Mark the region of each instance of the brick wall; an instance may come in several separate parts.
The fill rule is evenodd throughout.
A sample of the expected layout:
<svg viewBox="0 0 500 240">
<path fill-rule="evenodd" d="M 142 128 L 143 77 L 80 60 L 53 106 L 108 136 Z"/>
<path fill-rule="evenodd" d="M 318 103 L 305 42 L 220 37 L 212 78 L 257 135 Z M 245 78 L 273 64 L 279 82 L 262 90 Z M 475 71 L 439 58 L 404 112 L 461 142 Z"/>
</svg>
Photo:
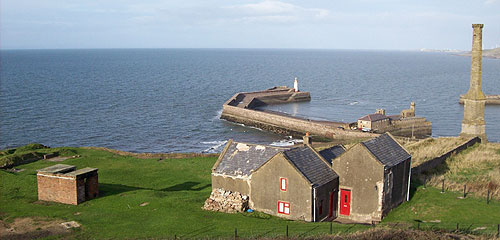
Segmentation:
<svg viewBox="0 0 500 240">
<path fill-rule="evenodd" d="M 78 204 L 77 197 L 77 183 L 76 178 L 71 177 L 54 175 L 44 174 L 39 173 L 37 176 L 38 186 L 38 200 L 48 201 L 61 202 L 61 203 L 77 205 Z"/>
<path fill-rule="evenodd" d="M 86 200 L 89 200 L 98 197 L 99 193 L 98 188 L 98 175 L 96 174 L 97 175 L 90 176 L 87 178 L 86 183 L 86 189 L 87 191 L 86 196 Z"/>
</svg>

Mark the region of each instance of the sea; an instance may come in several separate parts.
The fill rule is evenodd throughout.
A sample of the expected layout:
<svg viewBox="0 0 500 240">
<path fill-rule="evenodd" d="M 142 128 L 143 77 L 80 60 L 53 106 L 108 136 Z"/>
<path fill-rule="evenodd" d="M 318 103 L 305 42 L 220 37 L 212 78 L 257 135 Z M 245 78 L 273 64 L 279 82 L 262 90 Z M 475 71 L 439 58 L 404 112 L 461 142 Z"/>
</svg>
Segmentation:
<svg viewBox="0 0 500 240">
<path fill-rule="evenodd" d="M 11 148 L 35 142 L 52 147 L 67 146 L 97 146 L 135 152 L 220 152 L 228 139 L 263 144 L 285 144 L 294 139 L 219 119 L 223 103 L 237 92 L 262 90 L 277 86 L 293 86 L 294 77 L 298 77 L 300 90 L 311 92 L 311 102 L 267 106 L 266 108 L 313 119 L 353 122 L 379 108 L 384 108 L 388 114 L 398 114 L 403 109 L 407 109 L 413 100 L 416 104 L 416 114 L 427 118 L 433 124 L 433 137 L 456 136 L 460 133 L 464 107 L 458 104 L 459 95 L 468 91 L 470 76 L 470 58 L 451 54 L 413 51 L 323 50 L 297 49 L 80 49 L 76 50 L 0 50 L 0 149 Z M 500 94 L 500 59 L 484 59 L 482 76 L 483 90 L 486 94 Z M 490 141 L 500 142 L 500 106 L 486 106 L 485 115 L 487 136 Z"/>
</svg>

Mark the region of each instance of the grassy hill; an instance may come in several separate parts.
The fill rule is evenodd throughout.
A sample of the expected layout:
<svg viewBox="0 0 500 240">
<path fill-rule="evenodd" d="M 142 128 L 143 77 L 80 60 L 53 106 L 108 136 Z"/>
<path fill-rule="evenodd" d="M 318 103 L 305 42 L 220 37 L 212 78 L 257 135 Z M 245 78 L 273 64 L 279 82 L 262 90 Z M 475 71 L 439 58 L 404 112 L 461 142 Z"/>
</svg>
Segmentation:
<svg viewBox="0 0 500 240">
<path fill-rule="evenodd" d="M 50 151 L 68 151 L 82 156 L 65 160 L 61 163 L 74 165 L 80 168 L 89 166 L 99 168 L 99 179 L 100 197 L 75 206 L 37 201 L 36 170 L 56 164 L 55 162 L 41 161 L 21 165 L 16 168 L 26 169 L 21 172 L 0 171 L 0 224 L 4 224 L 6 228 L 18 219 L 27 217 L 37 219 L 58 219 L 66 221 L 77 221 L 82 227 L 70 233 L 71 238 L 84 239 L 101 239 L 174 238 L 232 237 L 236 228 L 240 237 L 268 237 L 283 236 L 288 225 L 290 235 L 301 238 L 309 236 L 327 236 L 330 230 L 330 223 L 308 223 L 297 221 L 289 221 L 257 212 L 232 214 L 205 211 L 201 209 L 205 200 L 211 194 L 210 169 L 216 160 L 215 156 L 177 159 L 147 158 L 141 159 L 134 156 L 123 155 L 100 149 L 76 148 L 55 148 Z M 465 199 L 459 199 L 460 193 L 456 192 L 441 193 L 438 189 L 429 187 L 425 189 L 419 183 L 413 183 L 411 200 L 394 209 L 377 228 L 416 228 L 419 223 L 421 228 L 436 228 L 455 229 L 456 223 L 460 223 L 463 232 L 470 233 L 495 234 L 500 212 L 500 201 L 494 200 L 488 204 L 481 198 L 469 197 Z M 371 228 L 371 226 L 333 223 L 333 233 L 343 235 L 348 233 Z"/>
<path fill-rule="evenodd" d="M 421 177 L 427 178 L 427 183 L 436 187 L 441 187 L 444 178 L 446 188 L 455 191 L 463 191 L 464 183 L 467 187 L 467 190 L 478 196 L 487 196 L 489 190 L 490 194 L 497 197 L 500 196 L 500 143 L 488 143 L 484 144 L 477 144 L 466 150 L 462 153 L 447 159 L 443 164 L 428 174 Z"/>
</svg>

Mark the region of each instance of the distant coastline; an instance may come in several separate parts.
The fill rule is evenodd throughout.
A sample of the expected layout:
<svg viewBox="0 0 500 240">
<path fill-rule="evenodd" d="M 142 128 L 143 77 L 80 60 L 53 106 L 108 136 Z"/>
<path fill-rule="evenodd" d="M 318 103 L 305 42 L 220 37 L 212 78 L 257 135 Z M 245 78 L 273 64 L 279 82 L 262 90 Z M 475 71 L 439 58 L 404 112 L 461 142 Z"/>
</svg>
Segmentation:
<svg viewBox="0 0 500 240">
<path fill-rule="evenodd" d="M 483 57 L 487 58 L 500 59 L 500 48 L 496 48 L 492 49 L 487 49 L 483 50 L 482 55 Z M 463 52 L 456 55 L 463 56 L 471 56 L 471 52 L 470 51 L 468 52 Z"/>
<path fill-rule="evenodd" d="M 471 52 L 469 51 L 465 51 L 454 49 L 429 49 L 423 48 L 419 50 L 422 52 L 433 52 L 450 53 L 459 56 L 471 56 Z M 495 48 L 493 49 L 484 49 L 483 52 L 483 57 L 487 58 L 500 59 L 500 48 Z"/>
</svg>

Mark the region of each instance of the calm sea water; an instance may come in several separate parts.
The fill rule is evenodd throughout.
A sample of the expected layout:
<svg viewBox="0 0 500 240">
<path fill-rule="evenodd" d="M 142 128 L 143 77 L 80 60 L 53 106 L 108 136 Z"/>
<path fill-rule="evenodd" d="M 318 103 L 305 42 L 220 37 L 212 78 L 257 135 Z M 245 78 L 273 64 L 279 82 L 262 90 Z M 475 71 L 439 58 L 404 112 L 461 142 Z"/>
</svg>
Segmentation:
<svg viewBox="0 0 500 240">
<path fill-rule="evenodd" d="M 261 90 L 280 85 L 292 86 L 294 77 L 298 77 L 301 90 L 311 91 L 312 102 L 272 106 L 268 108 L 317 119 L 352 121 L 379 108 L 385 108 L 388 114 L 397 114 L 412 101 L 416 102 L 417 115 L 424 116 L 433 122 L 433 136 L 453 136 L 460 132 L 463 108 L 458 102 L 458 95 L 466 92 L 469 84 L 470 58 L 438 53 L 382 51 L 299 50 L 178 49 L 112 49 L 104 50 L 0 50 L 0 148 L 13 147 L 36 141 L 49 146 L 99 146 L 137 152 L 197 152 L 219 150 L 226 139 L 263 143 L 272 143 L 285 137 L 219 120 L 222 104 L 236 92 Z M 483 59 L 483 89 L 486 94 L 500 94 L 500 60 Z M 486 111 L 487 133 L 490 141 L 500 141 L 500 106 L 487 106 Z"/>
</svg>

